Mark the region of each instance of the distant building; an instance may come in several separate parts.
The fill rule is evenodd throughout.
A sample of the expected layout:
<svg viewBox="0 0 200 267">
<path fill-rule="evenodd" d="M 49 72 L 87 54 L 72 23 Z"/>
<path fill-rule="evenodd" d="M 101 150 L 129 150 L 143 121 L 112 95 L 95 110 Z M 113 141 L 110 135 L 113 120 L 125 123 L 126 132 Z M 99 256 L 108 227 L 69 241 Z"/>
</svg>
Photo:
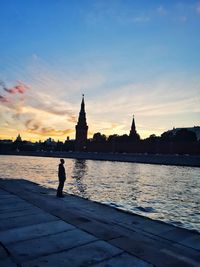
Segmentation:
<svg viewBox="0 0 200 267">
<path fill-rule="evenodd" d="M 50 136 L 48 139 L 47 138 L 45 142 L 48 144 L 56 143 L 55 142 Z"/>
<path fill-rule="evenodd" d="M 0 143 L 5 144 L 12 144 L 14 142 L 12 140 L 8 139 L 3 139 L 5 140 L 0 140 Z"/>
<path fill-rule="evenodd" d="M 75 146 L 75 150 L 80 151 L 81 151 L 85 150 L 87 141 L 88 126 L 86 120 L 85 106 L 84 99 L 84 94 L 82 97 L 81 108 L 79 114 L 79 116 L 77 124 L 75 128 L 76 130 Z"/>
<path fill-rule="evenodd" d="M 18 142 L 22 142 L 22 139 L 19 133 L 15 141 Z"/>
<path fill-rule="evenodd" d="M 174 136 L 177 132 L 178 131 L 182 129 L 188 129 L 186 130 L 191 131 L 195 133 L 198 141 L 200 140 L 200 126 L 193 126 L 195 127 L 190 127 L 176 128 L 171 129 L 173 130 L 169 130 L 166 132 L 170 133 L 171 132 Z"/>
<path fill-rule="evenodd" d="M 129 136 L 132 140 L 136 140 L 135 141 L 140 139 L 140 137 L 136 130 L 135 122 L 134 115 L 133 116 L 132 123 L 130 132 Z"/>
</svg>

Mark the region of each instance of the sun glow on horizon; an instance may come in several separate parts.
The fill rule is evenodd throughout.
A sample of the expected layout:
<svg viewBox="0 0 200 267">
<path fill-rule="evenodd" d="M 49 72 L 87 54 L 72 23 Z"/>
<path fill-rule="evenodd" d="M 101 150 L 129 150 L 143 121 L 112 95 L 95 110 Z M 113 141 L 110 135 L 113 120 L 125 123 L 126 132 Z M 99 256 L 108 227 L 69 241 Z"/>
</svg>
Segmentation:
<svg viewBox="0 0 200 267">
<path fill-rule="evenodd" d="M 44 140 L 50 137 L 56 140 L 66 140 L 68 135 L 71 139 L 75 139 L 75 127 L 80 109 L 81 95 L 85 93 L 86 114 L 89 131 L 88 138 L 92 137 L 94 133 L 99 132 L 108 136 L 114 134 L 122 135 L 130 132 L 133 114 L 135 115 L 137 132 L 143 139 L 153 134 L 158 135 L 174 127 L 191 127 L 200 125 L 200 55 L 199 51 L 200 35 L 200 22 L 199 1 L 165 1 L 165 5 L 161 2 L 143 1 L 112 1 L 76 1 L 51 3 L 32 1 L 17 1 L 12 2 L 12 8 L 6 0 L 0 3 L 1 12 L 0 25 L 1 32 L 0 55 L 0 138 L 16 138 L 19 132 L 25 140 Z"/>
</svg>

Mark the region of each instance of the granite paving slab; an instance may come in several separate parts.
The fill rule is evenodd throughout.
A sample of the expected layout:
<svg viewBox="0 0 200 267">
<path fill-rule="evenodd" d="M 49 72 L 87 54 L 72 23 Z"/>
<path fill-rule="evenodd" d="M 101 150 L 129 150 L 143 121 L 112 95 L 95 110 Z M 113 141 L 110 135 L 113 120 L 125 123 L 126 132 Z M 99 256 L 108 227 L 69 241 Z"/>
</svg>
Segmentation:
<svg viewBox="0 0 200 267">
<path fill-rule="evenodd" d="M 23 262 L 31 259 L 35 259 L 42 256 L 47 255 L 65 250 L 85 244 L 93 241 L 97 239 L 93 236 L 88 234 L 78 229 L 68 231 L 56 234 L 54 234 L 38 238 L 16 243 L 6 245 L 10 253 L 16 258 L 18 262 Z"/>
<path fill-rule="evenodd" d="M 26 202 L 18 197 L 19 198 L 12 199 L 14 198 L 8 198 L 4 199 L 6 198 L 0 200 L 1 201 L 1 205 L 5 205 L 6 207 L 6 205 L 10 206 L 11 205 L 15 205 L 17 203 L 26 203 Z"/>
<path fill-rule="evenodd" d="M 175 241 L 179 241 L 180 243 L 184 242 L 184 241 L 192 238 L 197 237 L 196 232 L 194 231 L 188 231 L 187 229 L 177 228 L 173 228 L 175 229 L 162 233 L 162 237 L 164 237 L 170 240 Z M 200 240 L 199 241 L 200 243 Z"/>
<path fill-rule="evenodd" d="M 200 237 L 199 235 L 195 235 L 193 236 L 188 238 L 181 241 L 181 245 L 182 244 L 184 245 L 200 251 Z"/>
<path fill-rule="evenodd" d="M 7 257 L 7 253 L 3 246 L 0 244 L 0 259 L 6 258 Z"/>
<path fill-rule="evenodd" d="M 3 267 L 15 267 L 16 265 L 10 258 L 7 251 L 6 251 L 4 247 L 0 244 L 0 266 Z"/>
<path fill-rule="evenodd" d="M 35 207 L 32 207 L 28 209 L 24 209 L 15 211 L 6 210 L 5 212 L 1 213 L 0 214 L 0 220 L 6 219 L 10 219 L 15 217 L 26 216 L 33 214 L 37 214 L 45 212 L 39 208 Z"/>
<path fill-rule="evenodd" d="M 82 223 L 79 227 L 83 230 L 85 230 L 90 233 L 95 235 L 95 236 L 99 238 L 107 241 L 120 236 L 122 235 L 112 227 L 115 227 L 109 224 L 105 224 L 94 220 L 93 221 L 85 222 L 87 223 Z"/>
<path fill-rule="evenodd" d="M 75 229 L 75 227 L 60 220 L 55 221 L 47 222 L 46 222 L 23 227 L 8 229 L 10 230 L 1 231 L 0 234 L 0 242 L 7 244 L 33 239 L 43 237 L 41 236 L 46 236 L 70 230 Z"/>
<path fill-rule="evenodd" d="M 12 194 L 6 194 L 4 195 L 0 195 L 0 200 L 2 200 L 6 199 L 4 200 L 9 199 L 7 200 L 12 199 L 18 199 L 18 196 L 16 196 Z"/>
<path fill-rule="evenodd" d="M 58 218 L 52 215 L 45 212 L 42 213 L 32 214 L 25 216 L 14 217 L 11 219 L 10 220 L 6 219 L 2 219 L 0 222 L 0 231 L 24 226 L 37 224 L 38 223 L 46 222 L 58 220 Z"/>
<path fill-rule="evenodd" d="M 166 246 L 155 242 L 154 244 L 145 239 L 144 240 L 137 238 L 133 236 L 131 237 L 123 237 L 111 240 L 110 243 L 128 252 L 133 255 L 151 263 L 156 266 L 169 267 L 174 266 L 172 267 L 186 266 L 184 267 L 195 266 L 199 266 L 200 258 L 199 252 L 194 251 L 192 256 L 189 250 L 185 254 L 184 247 L 179 245 L 179 249 L 172 246 Z M 187 262 L 192 262 L 192 266 Z M 190 261 L 191 257 L 194 260 Z"/>
<path fill-rule="evenodd" d="M 1 259 L 0 260 L 0 266 L 3 267 L 18 267 L 16 263 L 14 263 L 8 256 L 7 258 Z"/>
<path fill-rule="evenodd" d="M 13 203 L 1 205 L 0 208 L 0 213 L 3 213 L 7 211 L 13 211 L 25 209 L 28 209 L 32 207 L 32 205 L 26 202 L 21 202 L 23 203 L 19 203 L 11 204 Z"/>
<path fill-rule="evenodd" d="M 21 265 L 24 267 L 36 267 L 34 266 L 43 267 L 52 267 L 57 266 L 62 267 L 71 266 L 76 267 L 85 266 L 90 266 L 103 260 L 108 259 L 114 256 L 122 253 L 122 250 L 119 249 L 103 241 L 96 241 L 85 245 L 79 246 L 73 249 L 64 252 L 51 255 L 46 257 L 42 257 L 32 261 L 27 262 Z"/>
<path fill-rule="evenodd" d="M 97 267 L 135 267 L 153 267 L 153 265 L 142 260 L 127 253 L 123 253 L 121 254 L 116 256 L 111 258 L 111 259 L 106 260 L 92 266 Z"/>
<path fill-rule="evenodd" d="M 0 190 L 0 196 L 9 195 L 11 194 L 6 191 L 1 189 Z"/>
</svg>

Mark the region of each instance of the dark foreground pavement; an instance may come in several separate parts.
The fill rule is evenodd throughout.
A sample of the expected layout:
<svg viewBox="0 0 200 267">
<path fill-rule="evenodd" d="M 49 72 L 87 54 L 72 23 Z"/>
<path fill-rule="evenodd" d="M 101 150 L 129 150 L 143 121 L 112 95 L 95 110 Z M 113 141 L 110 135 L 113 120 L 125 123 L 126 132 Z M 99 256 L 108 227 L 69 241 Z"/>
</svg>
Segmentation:
<svg viewBox="0 0 200 267">
<path fill-rule="evenodd" d="M 100 204 L 83 199 L 75 196 L 69 195 L 62 199 L 55 198 L 55 190 L 45 188 L 31 182 L 23 180 L 16 180 L 0 179 L 0 267 L 25 266 L 29 267 L 44 266 L 67 266 L 72 267 L 77 266 L 120 267 L 118 266 L 131 267 L 136 266 L 140 267 L 159 266 L 163 267 L 167 266 L 172 267 L 200 266 L 200 234 L 140 216 L 128 213 Z"/>
</svg>

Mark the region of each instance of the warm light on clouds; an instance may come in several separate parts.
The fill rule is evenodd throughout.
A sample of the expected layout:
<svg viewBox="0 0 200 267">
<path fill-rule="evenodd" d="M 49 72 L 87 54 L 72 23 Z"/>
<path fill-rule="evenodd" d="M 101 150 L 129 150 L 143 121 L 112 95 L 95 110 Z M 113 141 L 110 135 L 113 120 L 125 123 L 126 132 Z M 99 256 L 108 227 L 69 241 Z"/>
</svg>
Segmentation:
<svg viewBox="0 0 200 267">
<path fill-rule="evenodd" d="M 56 138 L 62 137 L 63 139 L 63 135 L 66 139 L 66 136 L 71 135 L 69 134 L 74 133 L 74 130 L 70 129 L 58 130 L 51 127 L 43 127 L 41 128 L 37 131 L 38 128 L 37 127 L 34 131 L 34 127 L 33 129 L 29 129 L 28 128 L 27 133 L 38 135 L 44 137 L 44 136 Z"/>
<path fill-rule="evenodd" d="M 104 80 L 102 75 L 95 72 L 94 71 L 82 74 L 78 73 L 67 73 L 55 71 L 45 62 L 38 57 L 34 57 L 27 67 L 30 87 L 26 87 L 22 81 L 12 88 L 6 91 L 9 97 L 0 97 L 0 101 L 4 110 L 4 114 L 2 121 L 8 121 L 8 127 L 16 127 L 16 134 L 20 132 L 23 138 L 27 138 L 30 140 L 39 138 L 43 140 L 44 138 L 49 137 L 62 140 L 66 140 L 67 136 L 74 138 L 75 136 L 75 124 L 77 123 L 79 108 L 80 110 L 81 92 L 86 85 L 88 92 L 93 86 L 96 87 Z M 78 101 L 75 106 L 69 99 L 78 95 L 79 97 Z M 23 98 L 17 96 L 16 93 L 23 93 Z M 7 110 L 5 114 L 5 109 Z"/>
<path fill-rule="evenodd" d="M 151 83 L 131 84 L 116 88 L 115 92 L 109 92 L 99 99 L 95 99 L 95 103 L 89 102 L 87 108 L 91 125 L 95 125 L 95 128 L 107 135 L 116 133 L 121 134 L 125 133 L 129 135 L 133 113 L 135 116 L 137 130 L 142 137 L 146 137 L 149 135 L 154 133 L 159 135 L 163 132 L 172 128 L 175 124 L 176 127 L 187 126 L 191 126 L 190 122 L 178 121 L 177 122 L 176 117 L 178 114 L 183 115 L 187 113 L 200 113 L 200 109 L 198 104 L 200 100 L 198 94 L 200 90 L 200 81 L 199 77 L 196 77 L 188 79 L 181 75 L 176 74 L 159 80 L 152 81 Z M 105 120 L 110 121 L 110 127 L 105 127 Z M 94 121 L 98 119 L 98 126 Z M 167 117 L 169 121 L 165 121 Z M 112 127 L 113 124 L 116 127 Z"/>
<path fill-rule="evenodd" d="M 164 131 L 172 128 L 172 125 L 181 126 L 174 120 L 174 116 L 188 112 L 199 113 L 200 109 L 198 103 L 199 99 L 198 94 L 200 86 L 200 81 L 199 77 L 184 78 L 185 76 L 178 73 L 145 83 L 130 83 L 116 87 L 114 91 L 107 90 L 102 94 L 98 95 L 93 93 L 100 85 L 98 78 L 95 85 L 92 81 L 92 89 L 89 88 L 87 97 L 87 89 L 85 98 L 86 106 L 87 120 L 89 127 L 89 137 L 91 138 L 95 132 L 100 132 L 108 136 L 115 133 L 120 135 L 129 133 L 132 121 L 132 115 L 135 114 L 136 125 L 138 133 L 144 138 L 154 133 L 159 135 Z M 77 78 L 77 83 L 80 86 L 73 91 L 74 82 L 70 85 L 69 79 L 67 84 L 70 90 L 65 92 L 65 81 L 62 82 L 60 77 L 56 72 L 50 76 L 46 70 L 43 74 L 41 70 L 40 74 L 41 80 L 41 86 L 36 73 L 32 72 L 31 75 L 32 82 L 28 91 L 24 90 L 23 99 L 19 98 L 16 94 L 5 100 L 0 97 L 2 108 L 7 109 L 0 121 L 7 123 L 6 131 L 13 128 L 17 131 L 21 133 L 30 140 L 34 138 L 43 139 L 50 137 L 57 139 L 64 140 L 69 136 L 75 138 L 75 125 L 77 121 L 80 108 L 81 96 L 81 81 L 82 77 Z M 58 91 L 48 91 L 52 86 L 51 82 L 58 84 L 57 80 L 61 83 Z M 76 102 L 70 101 L 74 97 L 78 98 Z M 160 127 L 154 122 L 160 120 Z M 103 77 L 103 73 L 99 73 L 98 77 Z M 167 124 L 164 117 L 169 117 Z M 163 123 L 161 123 L 161 117 L 163 117 Z M 86 75 L 83 80 L 86 82 Z M 88 83 L 91 81 L 89 76 Z M 102 81 L 106 82 L 105 77 Z M 6 135 L 3 130 L 2 134 Z M 34 74 L 37 76 L 35 80 Z"/>
<path fill-rule="evenodd" d="M 0 53 L 1 62 L 0 69 L 0 138 L 15 138 L 19 132 L 24 140 L 43 140 L 49 137 L 64 140 L 68 137 L 75 139 L 75 128 L 80 110 L 81 94 L 85 93 L 86 112 L 90 138 L 96 131 L 106 135 L 115 134 L 129 134 L 134 113 L 138 133 L 144 138 L 154 133 L 158 135 L 173 127 L 191 127 L 195 125 L 200 125 L 200 77 L 200 55 L 199 51 L 200 37 L 199 31 L 200 27 L 200 1 L 166 1 L 162 2 L 146 1 L 111 1 L 102 0 L 98 1 L 78 1 L 78 9 L 76 1 L 58 1 L 50 4 L 43 1 L 39 4 L 34 1 L 23 1 L 17 4 L 13 2 L 12 11 L 7 1 L 1 6 L 0 28 L 1 32 Z"/>
<path fill-rule="evenodd" d="M 114 92 L 107 91 L 103 95 L 90 97 L 85 97 L 86 106 L 87 120 L 89 127 L 89 137 L 91 138 L 95 132 L 100 132 L 108 136 L 115 133 L 120 135 L 129 133 L 132 121 L 132 115 L 135 114 L 136 125 L 138 133 L 144 138 L 154 133 L 159 134 L 175 125 L 180 126 L 174 120 L 174 116 L 188 112 L 200 113 L 200 109 L 198 103 L 199 99 L 198 94 L 200 86 L 200 81 L 198 77 L 191 79 L 186 79 L 182 76 L 175 75 L 158 80 L 153 81 L 150 83 L 132 83 L 116 88 Z M 11 103 L 6 101 L 1 103 L 7 111 L 1 120 L 8 123 L 7 128 L 18 126 L 17 130 L 27 136 L 29 140 L 33 137 L 41 139 L 48 137 L 52 137 L 56 139 L 65 140 L 67 136 L 74 138 L 75 134 L 75 125 L 77 121 L 80 108 L 81 96 L 78 100 L 75 106 L 71 103 L 59 98 L 59 95 L 55 96 L 55 92 L 51 94 L 44 93 L 46 89 L 43 82 L 43 93 L 36 91 L 36 87 L 32 84 L 31 89 L 28 95 L 24 94 L 23 101 L 17 98 L 11 98 Z M 159 121 L 162 116 L 164 121 L 161 127 L 156 126 L 155 121 Z M 168 124 L 163 118 L 169 117 Z M 76 90 L 69 93 L 72 95 L 76 94 Z"/>
<path fill-rule="evenodd" d="M 9 103 L 9 99 L 5 97 L 0 95 L 0 102 L 3 103 Z"/>
</svg>

